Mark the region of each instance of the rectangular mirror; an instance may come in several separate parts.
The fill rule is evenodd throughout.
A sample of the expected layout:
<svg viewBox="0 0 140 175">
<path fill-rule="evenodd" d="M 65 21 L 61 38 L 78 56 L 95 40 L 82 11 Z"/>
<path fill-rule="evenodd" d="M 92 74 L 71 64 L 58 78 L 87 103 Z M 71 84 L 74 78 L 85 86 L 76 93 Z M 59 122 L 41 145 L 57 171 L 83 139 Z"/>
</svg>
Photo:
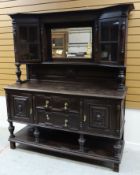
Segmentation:
<svg viewBox="0 0 140 175">
<path fill-rule="evenodd" d="M 87 59 L 92 57 L 92 28 L 90 27 L 79 27 L 75 28 L 70 28 L 56 29 L 52 29 L 51 32 L 52 50 L 52 58 L 73 59 L 77 58 L 78 59 Z"/>
</svg>

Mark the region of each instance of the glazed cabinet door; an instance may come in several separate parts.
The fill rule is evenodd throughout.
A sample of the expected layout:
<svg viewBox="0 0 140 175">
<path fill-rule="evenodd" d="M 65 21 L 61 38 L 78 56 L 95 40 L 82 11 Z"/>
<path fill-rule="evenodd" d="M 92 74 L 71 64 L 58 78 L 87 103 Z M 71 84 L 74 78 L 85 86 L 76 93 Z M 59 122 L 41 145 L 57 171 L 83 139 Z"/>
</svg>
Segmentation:
<svg viewBox="0 0 140 175">
<path fill-rule="evenodd" d="M 10 111 L 9 118 L 10 119 L 14 121 L 16 121 L 28 123 L 33 122 L 33 116 L 32 112 L 33 114 L 32 101 L 32 95 L 24 93 L 13 93 L 9 95 L 10 104 L 9 113 Z"/>
<path fill-rule="evenodd" d="M 98 134 L 103 136 L 118 137 L 116 138 L 121 137 L 121 129 L 123 120 L 120 118 L 123 118 L 123 115 L 121 107 L 121 101 L 110 100 L 104 99 L 99 100 L 97 99 L 86 99 L 84 102 L 84 115 L 83 113 L 85 127 L 84 129 L 88 132 L 90 132 L 94 134 Z"/>
<path fill-rule="evenodd" d="M 110 19 L 105 19 L 99 20 L 99 45 L 100 61 L 101 63 L 112 64 L 124 64 L 125 43 L 126 23 L 126 20 L 123 18 L 108 18 Z"/>
<path fill-rule="evenodd" d="M 26 23 L 25 21 L 22 22 L 17 22 L 14 26 L 15 31 L 14 32 L 15 50 L 16 62 L 24 63 L 41 62 L 41 57 L 40 40 L 40 32 L 38 20 L 37 22 L 32 22 L 28 23 L 28 18 Z"/>
</svg>

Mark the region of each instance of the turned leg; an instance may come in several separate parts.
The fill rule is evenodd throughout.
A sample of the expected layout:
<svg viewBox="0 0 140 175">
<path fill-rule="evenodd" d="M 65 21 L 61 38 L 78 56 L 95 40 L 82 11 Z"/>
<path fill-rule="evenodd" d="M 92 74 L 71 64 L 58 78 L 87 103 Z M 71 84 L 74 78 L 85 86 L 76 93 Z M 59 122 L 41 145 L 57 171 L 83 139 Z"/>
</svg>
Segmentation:
<svg viewBox="0 0 140 175">
<path fill-rule="evenodd" d="M 118 86 L 118 90 L 124 90 L 125 77 L 125 73 L 123 69 L 120 69 L 118 75 L 118 79 L 119 85 Z"/>
<path fill-rule="evenodd" d="M 118 172 L 119 172 L 119 163 L 114 163 L 113 167 L 113 171 Z"/>
<path fill-rule="evenodd" d="M 121 140 L 118 140 L 114 146 L 114 154 L 115 158 L 118 158 L 119 159 L 121 152 L 122 145 L 121 144 Z"/>
<path fill-rule="evenodd" d="M 78 140 L 79 144 L 79 150 L 83 152 L 84 152 L 84 148 L 85 142 L 86 141 L 83 134 L 80 134 L 80 136 Z"/>
<path fill-rule="evenodd" d="M 10 138 L 14 138 L 15 137 L 14 132 L 15 127 L 13 126 L 13 122 L 10 121 L 9 124 L 9 129 L 8 127 L 10 134 L 9 140 Z M 16 146 L 15 142 L 10 141 L 10 147 L 11 149 L 15 149 L 16 147 Z"/>
<path fill-rule="evenodd" d="M 35 126 L 34 131 L 35 142 L 39 142 L 39 137 L 40 133 L 38 127 L 36 127 Z"/>
</svg>

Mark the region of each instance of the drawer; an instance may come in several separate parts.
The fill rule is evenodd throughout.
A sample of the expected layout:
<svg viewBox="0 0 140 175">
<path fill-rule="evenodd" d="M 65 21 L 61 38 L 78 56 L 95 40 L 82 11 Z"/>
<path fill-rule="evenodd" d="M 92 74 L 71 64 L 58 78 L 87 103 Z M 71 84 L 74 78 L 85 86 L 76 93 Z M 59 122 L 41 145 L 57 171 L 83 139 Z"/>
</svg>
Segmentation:
<svg viewBox="0 0 140 175">
<path fill-rule="evenodd" d="M 101 99 L 102 100 L 93 99 L 89 99 L 84 101 L 84 127 L 85 125 L 84 129 L 87 131 L 104 135 L 114 135 L 114 136 L 119 134 L 120 126 L 120 110 L 118 107 L 121 102 L 113 100 Z"/>
<path fill-rule="evenodd" d="M 33 121 L 32 114 L 32 95 L 24 93 L 16 93 L 18 94 L 14 93 L 16 94 L 12 94 L 10 95 L 11 107 L 11 117 L 13 120 L 17 120 L 23 122 L 31 122 Z"/>
<path fill-rule="evenodd" d="M 49 112 L 42 108 L 38 107 L 37 109 L 36 107 L 36 112 L 37 124 L 39 124 L 43 125 L 56 127 L 60 128 L 71 129 L 75 130 L 79 129 L 80 118 L 78 114 L 77 113 L 61 112 Z"/>
<path fill-rule="evenodd" d="M 35 107 L 40 107 L 44 108 L 48 111 L 59 112 L 57 111 L 61 112 L 65 111 L 74 112 L 78 112 L 79 114 L 80 108 L 80 103 L 78 98 L 66 96 L 56 95 L 48 95 L 44 94 L 46 95 L 39 95 L 35 96 Z"/>
</svg>

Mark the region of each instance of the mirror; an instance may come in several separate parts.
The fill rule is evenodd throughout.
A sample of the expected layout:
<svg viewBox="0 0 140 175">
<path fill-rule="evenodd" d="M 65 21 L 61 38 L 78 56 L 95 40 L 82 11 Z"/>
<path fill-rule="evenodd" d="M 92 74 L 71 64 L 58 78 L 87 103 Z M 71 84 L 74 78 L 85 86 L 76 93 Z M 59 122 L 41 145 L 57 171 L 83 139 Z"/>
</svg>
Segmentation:
<svg viewBox="0 0 140 175">
<path fill-rule="evenodd" d="M 90 27 L 78 27 L 76 28 L 70 28 L 56 29 L 52 29 L 51 32 L 52 50 L 52 58 L 57 58 L 70 59 L 68 58 L 74 59 L 76 58 L 81 59 L 85 58 L 86 59 L 91 58 L 92 52 L 92 28 Z"/>
</svg>

